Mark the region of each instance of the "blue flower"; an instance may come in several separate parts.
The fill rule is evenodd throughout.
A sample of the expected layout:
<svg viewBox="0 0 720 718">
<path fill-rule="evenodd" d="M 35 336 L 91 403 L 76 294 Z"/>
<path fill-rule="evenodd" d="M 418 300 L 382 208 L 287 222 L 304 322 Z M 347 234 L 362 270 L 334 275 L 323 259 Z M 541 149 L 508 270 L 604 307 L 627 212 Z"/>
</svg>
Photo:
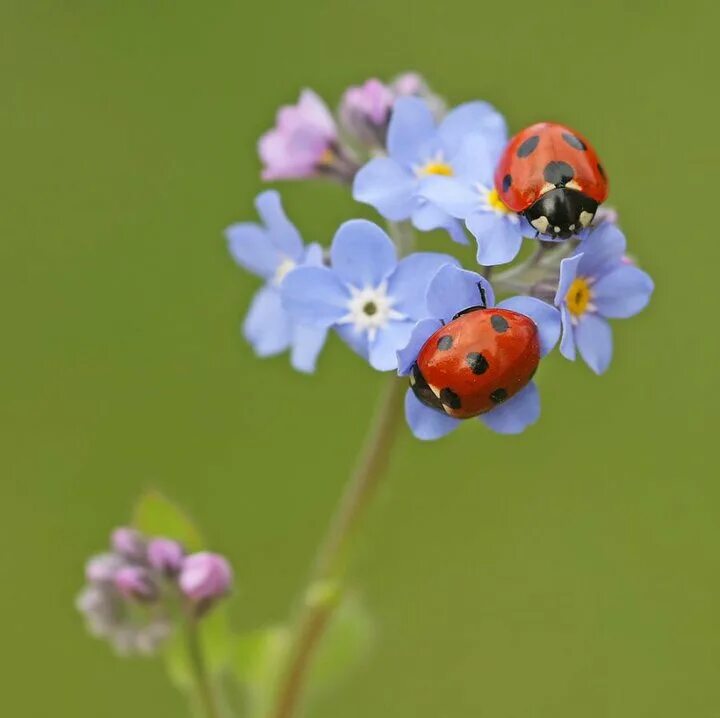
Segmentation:
<svg viewBox="0 0 720 718">
<path fill-rule="evenodd" d="M 255 295 L 243 325 L 244 335 L 258 356 L 265 357 L 280 353 L 290 348 L 292 366 L 301 372 L 314 372 L 317 357 L 326 339 L 327 329 L 308 326 L 294 320 L 282 306 L 280 289 L 288 274 L 299 266 L 322 266 L 322 248 L 316 244 L 304 245 L 300 234 L 284 213 L 279 194 L 275 191 L 266 191 L 257 196 L 255 204 L 264 225 L 253 223 L 240 223 L 230 226 L 226 231 L 230 252 L 238 264 L 267 281 Z"/>
<path fill-rule="evenodd" d="M 403 376 L 410 373 L 420 351 L 429 337 L 461 311 L 484 303 L 488 306 L 494 306 L 494 294 L 491 286 L 481 275 L 453 266 L 446 266 L 441 268 L 430 282 L 426 296 L 427 308 L 431 318 L 418 322 L 406 346 L 398 352 L 398 373 Z M 477 418 L 494 431 L 505 434 L 518 434 L 539 418 L 540 410 L 539 393 L 535 384 L 532 380 L 522 390 L 500 405 Z M 551 305 L 533 297 L 517 296 L 500 302 L 497 306 L 526 315 L 534 321 L 538 328 L 541 356 L 545 356 L 554 347 L 560 335 L 560 313 Z M 414 435 L 419 439 L 428 440 L 440 438 L 456 428 L 462 421 L 427 406 L 419 401 L 412 390 L 408 389 L 405 401 L 406 419 Z"/>
<path fill-rule="evenodd" d="M 406 344 L 417 320 L 425 317 L 425 293 L 430 279 L 441 265 L 458 262 L 448 255 L 429 253 L 415 253 L 398 261 L 394 244 L 381 228 L 367 220 L 352 220 L 342 224 L 334 237 L 330 251 L 331 267 L 312 266 L 300 267 L 287 276 L 282 286 L 283 304 L 289 314 L 298 321 L 324 330 L 333 327 L 350 346 L 376 369 L 383 371 L 397 368 L 396 350 Z"/>
<path fill-rule="evenodd" d="M 470 134 L 477 134 L 488 139 L 492 146 L 504 143 L 507 135 L 505 121 L 497 111 L 486 102 L 470 102 L 453 109 L 437 127 L 432 113 L 426 102 L 418 98 L 404 97 L 396 101 L 389 126 L 387 144 L 388 156 L 374 159 L 361 168 L 354 179 L 353 195 L 356 200 L 373 205 L 387 220 L 398 221 L 410 219 L 416 228 L 422 230 L 445 228 L 456 242 L 468 243 L 460 224 L 449 212 L 425 196 L 424 185 L 429 179 L 439 176 L 452 176 L 466 172 L 464 142 Z"/>
<path fill-rule="evenodd" d="M 477 262 L 485 266 L 502 264 L 512 261 L 518 254 L 524 237 L 531 237 L 537 234 L 525 218 L 509 209 L 500 198 L 494 182 L 494 172 L 505 145 L 506 138 L 474 134 L 465 139 L 455 160 L 457 171 L 451 176 L 437 176 L 429 178 L 423 183 L 422 196 L 454 217 L 464 220 L 468 229 L 477 241 Z"/>
<path fill-rule="evenodd" d="M 555 301 L 561 312 L 563 330 L 560 351 L 567 358 L 574 361 L 577 349 L 588 366 L 599 375 L 608 368 L 612 355 L 612 334 L 607 318 L 627 318 L 639 313 L 648 303 L 655 285 L 649 275 L 631 264 L 625 256 L 626 240 L 622 232 L 613 224 L 608 222 L 600 225 L 583 241 L 580 252 L 561 261 L 560 276 Z"/>
</svg>

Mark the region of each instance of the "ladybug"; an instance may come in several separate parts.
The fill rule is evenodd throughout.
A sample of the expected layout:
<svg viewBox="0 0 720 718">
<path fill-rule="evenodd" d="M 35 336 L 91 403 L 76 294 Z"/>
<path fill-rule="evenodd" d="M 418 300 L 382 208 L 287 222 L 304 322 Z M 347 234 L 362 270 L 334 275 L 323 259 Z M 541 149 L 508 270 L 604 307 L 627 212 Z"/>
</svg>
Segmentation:
<svg viewBox="0 0 720 718">
<path fill-rule="evenodd" d="M 607 198 L 609 181 L 594 149 L 582 135 L 562 124 L 544 122 L 530 126 L 514 136 L 504 150 L 495 173 L 495 188 L 499 197 L 508 208 L 525 216 L 538 233 L 557 239 L 565 239 L 591 224 L 599 205 Z"/>
<path fill-rule="evenodd" d="M 459 419 L 474 417 L 489 411 L 516 394 L 531 381 L 540 360 L 540 346 L 537 326 L 529 317 L 510 310 L 480 306 L 466 309 L 434 333 L 423 346 L 410 373 L 410 385 L 417 399 L 427 406 Z"/>
</svg>

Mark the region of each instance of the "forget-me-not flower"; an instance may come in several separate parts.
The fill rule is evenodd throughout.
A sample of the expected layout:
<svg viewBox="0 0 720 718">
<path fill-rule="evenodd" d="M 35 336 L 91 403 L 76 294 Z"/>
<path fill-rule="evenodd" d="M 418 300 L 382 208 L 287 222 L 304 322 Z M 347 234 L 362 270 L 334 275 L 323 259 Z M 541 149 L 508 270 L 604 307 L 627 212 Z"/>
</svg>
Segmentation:
<svg viewBox="0 0 720 718">
<path fill-rule="evenodd" d="M 455 240 L 463 243 L 467 241 L 460 224 L 448 211 L 426 196 L 424 189 L 427 180 L 439 176 L 450 177 L 468 172 L 465 165 L 466 155 L 463 145 L 470 134 L 485 136 L 493 146 L 505 140 L 507 135 L 504 118 L 486 102 L 470 102 L 453 109 L 437 126 L 431 110 L 426 101 L 413 97 L 401 97 L 395 102 L 388 130 L 387 145 L 388 156 L 373 159 L 359 170 L 354 180 L 353 195 L 355 199 L 373 205 L 384 218 L 394 221 L 411 220 L 414 226 L 421 230 L 445 228 Z"/>
<path fill-rule="evenodd" d="M 648 303 L 654 288 L 653 281 L 647 273 L 627 262 L 625 258 L 626 238 L 616 225 L 606 222 L 594 229 L 582 243 L 580 252 L 561 261 L 560 276 L 555 302 L 561 311 L 563 333 L 559 351 L 567 358 L 574 361 L 577 350 L 591 369 L 600 375 L 607 369 L 611 360 L 613 347 L 611 329 L 607 319 L 630 317 L 640 312 Z"/>
<path fill-rule="evenodd" d="M 454 266 L 445 266 L 440 268 L 429 284 L 426 297 L 429 317 L 417 323 L 406 346 L 398 351 L 398 374 L 409 375 L 420 351 L 430 336 L 465 309 L 476 306 L 494 306 L 494 292 L 488 281 L 480 275 Z M 539 391 L 532 381 L 516 394 L 490 411 L 477 418 L 494 431 L 505 434 L 517 434 L 536 421 L 540 414 Z M 528 316 L 538 327 L 541 357 L 550 352 L 560 336 L 560 313 L 551 305 L 533 297 L 517 296 L 500 302 L 497 306 Z M 405 401 L 406 419 L 414 435 L 423 440 L 437 439 L 449 433 L 463 421 L 423 404 L 415 395 L 412 389 L 408 389 Z"/>
<path fill-rule="evenodd" d="M 448 255 L 432 253 L 414 253 L 398 261 L 395 245 L 380 227 L 366 220 L 351 220 L 341 225 L 334 238 L 330 250 L 330 267 L 308 266 L 298 268 L 285 278 L 282 289 L 284 307 L 296 320 L 323 330 L 333 327 L 348 344 L 375 368 L 382 371 L 395 369 L 397 365 L 396 351 L 407 343 L 415 323 L 425 316 L 425 292 L 430 279 L 442 264 L 458 262 Z"/>
<path fill-rule="evenodd" d="M 255 204 L 263 223 L 238 223 L 227 228 L 226 234 L 232 256 L 244 268 L 267 281 L 255 295 L 243 326 L 244 335 L 253 347 L 258 356 L 265 357 L 280 353 L 290 348 L 292 366 L 302 372 L 314 372 L 317 357 L 325 341 L 327 329 L 305 325 L 292 318 L 282 306 L 280 288 L 287 275 L 296 267 L 304 265 L 317 266 L 322 265 L 322 248 L 316 244 L 305 246 L 297 229 L 288 219 L 282 207 L 279 194 L 275 191 L 265 191 L 256 198 Z"/>
</svg>

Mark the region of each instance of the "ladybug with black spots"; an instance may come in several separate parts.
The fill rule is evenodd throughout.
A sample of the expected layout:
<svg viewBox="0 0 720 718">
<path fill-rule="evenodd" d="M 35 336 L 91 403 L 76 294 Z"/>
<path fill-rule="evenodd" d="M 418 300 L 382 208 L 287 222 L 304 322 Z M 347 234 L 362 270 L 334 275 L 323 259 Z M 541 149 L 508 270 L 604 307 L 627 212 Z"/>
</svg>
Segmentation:
<svg viewBox="0 0 720 718">
<path fill-rule="evenodd" d="M 410 372 L 410 383 L 415 396 L 425 405 L 458 419 L 464 419 L 484 414 L 515 395 L 529 383 L 537 368 L 540 358 L 540 340 L 537 326 L 529 317 L 507 309 L 478 306 L 464 310 L 433 334 L 422 347 Z"/>
<path fill-rule="evenodd" d="M 543 122 L 528 127 L 514 136 L 505 148 L 495 173 L 495 183 L 499 198 L 512 211 L 524 215 L 538 233 L 556 239 L 567 239 L 590 225 L 600 204 L 605 201 L 608 193 L 608 180 L 597 154 L 586 138 L 568 127 L 557 123 Z"/>
</svg>

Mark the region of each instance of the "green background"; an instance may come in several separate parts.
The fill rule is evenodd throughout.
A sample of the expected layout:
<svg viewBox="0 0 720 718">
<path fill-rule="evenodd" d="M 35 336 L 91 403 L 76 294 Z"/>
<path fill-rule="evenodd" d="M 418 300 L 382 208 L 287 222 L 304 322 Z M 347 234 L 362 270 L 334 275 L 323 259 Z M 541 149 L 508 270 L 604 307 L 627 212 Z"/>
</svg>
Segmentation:
<svg viewBox="0 0 720 718">
<path fill-rule="evenodd" d="M 333 339 L 312 378 L 291 372 L 286 357 L 257 361 L 238 333 L 239 323 L 258 282 L 232 265 L 221 232 L 232 221 L 255 218 L 252 199 L 261 188 L 254 142 L 272 122 L 276 108 L 310 85 L 334 104 L 346 85 L 415 68 L 453 102 L 486 97 L 505 112 L 513 129 L 543 119 L 563 120 L 592 138 L 612 179 L 612 197 L 633 250 L 657 282 L 656 296 L 644 315 L 615 325 L 616 356 L 603 378 L 554 354 L 540 371 L 543 420 L 521 437 L 507 439 L 470 424 L 440 443 L 420 444 L 403 428 L 387 481 L 373 510 L 351 574 L 377 619 L 378 635 L 371 658 L 350 680 L 314 708 L 315 718 L 565 717 L 716 717 L 720 709 L 720 537 L 717 447 L 719 346 L 717 329 L 718 5 L 710 2 L 515 2 L 367 0 L 363 2 L 192 2 L 176 0 L 2 0 L 0 7 L 0 246 L 1 336 L 0 531 L 3 577 L 0 593 L 3 716 L 178 717 L 186 710 L 155 661 L 118 661 L 105 645 L 87 636 L 73 606 L 85 557 L 103 547 L 110 528 L 125 521 L 140 490 L 156 486 L 190 509 L 216 548 L 232 557 L 239 587 L 231 610 L 239 628 L 282 619 L 292 603 L 364 432 L 382 378 Z M 373 212 L 354 205 L 340 186 L 310 182 L 282 186 L 286 206 L 308 240 L 327 242 L 340 220 Z M 425 246 L 448 248 L 445 238 L 432 237 Z"/>
</svg>

